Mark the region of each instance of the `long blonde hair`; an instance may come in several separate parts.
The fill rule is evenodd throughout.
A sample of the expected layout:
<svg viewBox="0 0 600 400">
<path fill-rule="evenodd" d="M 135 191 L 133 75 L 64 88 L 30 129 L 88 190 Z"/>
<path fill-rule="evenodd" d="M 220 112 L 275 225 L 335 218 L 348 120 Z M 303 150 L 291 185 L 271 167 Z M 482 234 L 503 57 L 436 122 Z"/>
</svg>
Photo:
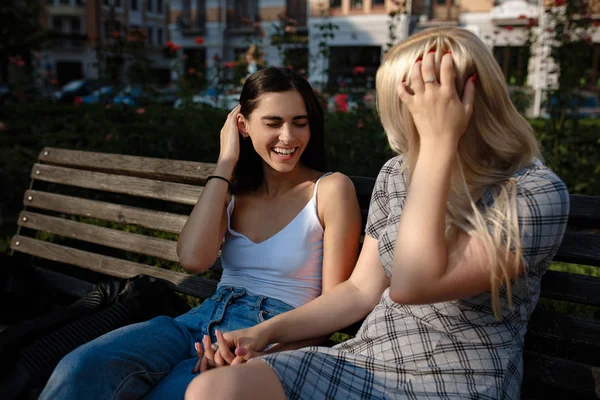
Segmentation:
<svg viewBox="0 0 600 400">
<path fill-rule="evenodd" d="M 451 51 L 455 69 L 455 86 L 460 98 L 466 79 L 478 73 L 473 114 L 466 130 L 459 143 L 456 167 L 452 174 L 446 220 L 446 234 L 448 239 L 460 229 L 480 240 L 488 256 L 491 287 L 493 314 L 499 319 L 503 310 L 499 299 L 501 286 L 506 285 L 509 306 L 512 307 L 509 269 L 518 267 L 522 256 L 517 211 L 515 172 L 540 157 L 539 145 L 529 124 L 517 111 L 511 102 L 501 69 L 484 43 L 468 30 L 451 27 L 428 29 L 412 36 L 392 48 L 387 54 L 377 73 L 377 108 L 392 149 L 403 156 L 403 166 L 409 181 L 419 153 L 419 136 L 407 107 L 399 99 L 395 88 L 404 80 L 410 86 L 410 71 L 416 60 L 435 50 L 436 74 L 439 82 L 439 62 L 446 51 Z M 493 189 L 494 200 L 492 205 L 477 204 L 487 189 Z"/>
</svg>

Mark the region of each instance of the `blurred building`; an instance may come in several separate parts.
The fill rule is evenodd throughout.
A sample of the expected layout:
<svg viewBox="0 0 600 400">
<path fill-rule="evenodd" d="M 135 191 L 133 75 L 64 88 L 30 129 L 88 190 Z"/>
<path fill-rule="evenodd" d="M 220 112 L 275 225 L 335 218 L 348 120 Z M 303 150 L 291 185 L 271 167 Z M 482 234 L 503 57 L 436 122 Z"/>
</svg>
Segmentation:
<svg viewBox="0 0 600 400">
<path fill-rule="evenodd" d="M 99 64 L 97 49 L 111 45 L 114 35 L 114 28 L 108 23 L 109 19 L 118 21 L 121 35 L 136 29 L 144 34 L 152 67 L 160 80 L 168 80 L 170 64 L 164 55 L 163 49 L 168 38 L 168 0 L 41 0 L 46 2 L 41 17 L 43 26 L 52 30 L 52 44 L 50 48 L 41 52 L 42 68 L 45 75 L 53 75 L 60 85 L 79 78 L 98 78 L 100 68 L 105 67 L 102 60 Z M 126 72 L 122 78 L 126 81 Z"/>
</svg>

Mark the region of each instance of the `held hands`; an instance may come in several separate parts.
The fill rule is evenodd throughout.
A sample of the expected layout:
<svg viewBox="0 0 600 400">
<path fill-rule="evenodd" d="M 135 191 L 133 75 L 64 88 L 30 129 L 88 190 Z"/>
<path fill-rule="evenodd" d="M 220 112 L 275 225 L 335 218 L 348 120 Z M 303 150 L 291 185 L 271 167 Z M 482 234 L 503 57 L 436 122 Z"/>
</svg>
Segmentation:
<svg viewBox="0 0 600 400">
<path fill-rule="evenodd" d="M 213 368 L 244 363 L 253 358 L 267 353 L 259 350 L 264 349 L 268 343 L 261 341 L 252 328 L 248 328 L 222 334 L 220 331 L 216 330 L 217 343 L 211 343 L 210 336 L 204 335 L 202 346 L 197 341 L 195 347 L 199 359 L 192 373 L 203 372 Z"/>
<path fill-rule="evenodd" d="M 473 104 L 475 93 L 475 84 L 477 73 L 468 79 L 464 87 L 462 99 L 458 97 L 454 82 L 454 65 L 450 51 L 441 57 L 440 72 L 440 83 L 437 82 L 435 70 L 434 52 L 429 52 L 422 61 L 418 60 L 412 69 L 410 79 L 411 83 L 409 87 L 403 82 L 398 85 L 397 92 L 401 101 L 406 105 L 412 116 L 422 142 L 429 139 L 438 140 L 448 140 L 455 145 L 465 131 L 473 111 Z"/>
<path fill-rule="evenodd" d="M 238 126 L 237 125 L 237 119 L 241 109 L 241 105 L 238 104 L 228 115 L 225 123 L 220 132 L 220 152 L 219 159 L 237 163 L 239 156 L 240 150 Z"/>
</svg>

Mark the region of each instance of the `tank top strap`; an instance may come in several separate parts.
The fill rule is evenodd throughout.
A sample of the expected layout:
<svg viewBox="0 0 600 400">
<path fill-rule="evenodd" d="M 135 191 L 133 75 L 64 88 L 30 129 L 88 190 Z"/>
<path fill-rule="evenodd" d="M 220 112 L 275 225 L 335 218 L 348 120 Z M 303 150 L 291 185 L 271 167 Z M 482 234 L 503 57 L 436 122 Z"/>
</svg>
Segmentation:
<svg viewBox="0 0 600 400">
<path fill-rule="evenodd" d="M 317 197 L 317 191 L 319 183 L 321 180 L 323 178 L 328 175 L 332 174 L 332 172 L 328 172 L 324 174 L 316 181 L 314 190 L 313 197 L 311 201 L 314 202 L 314 208 L 315 212 L 317 215 L 318 216 Z"/>
<path fill-rule="evenodd" d="M 321 179 L 328 175 L 332 174 L 332 172 L 328 172 L 324 174 L 316 181 L 314 190 L 313 197 L 316 198 L 318 186 Z"/>
</svg>

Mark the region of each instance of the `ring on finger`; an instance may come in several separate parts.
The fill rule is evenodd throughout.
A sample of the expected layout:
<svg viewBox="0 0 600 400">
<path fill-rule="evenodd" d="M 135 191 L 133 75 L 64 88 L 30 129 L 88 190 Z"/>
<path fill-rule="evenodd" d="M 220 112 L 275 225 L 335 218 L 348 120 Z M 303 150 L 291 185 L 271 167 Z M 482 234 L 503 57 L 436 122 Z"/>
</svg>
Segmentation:
<svg viewBox="0 0 600 400">
<path fill-rule="evenodd" d="M 212 342 L 211 347 L 213 351 L 217 351 L 218 349 L 218 343 L 213 343 Z"/>
<path fill-rule="evenodd" d="M 437 80 L 433 77 L 427 79 L 423 82 L 426 83 L 435 83 L 436 81 Z"/>
</svg>

